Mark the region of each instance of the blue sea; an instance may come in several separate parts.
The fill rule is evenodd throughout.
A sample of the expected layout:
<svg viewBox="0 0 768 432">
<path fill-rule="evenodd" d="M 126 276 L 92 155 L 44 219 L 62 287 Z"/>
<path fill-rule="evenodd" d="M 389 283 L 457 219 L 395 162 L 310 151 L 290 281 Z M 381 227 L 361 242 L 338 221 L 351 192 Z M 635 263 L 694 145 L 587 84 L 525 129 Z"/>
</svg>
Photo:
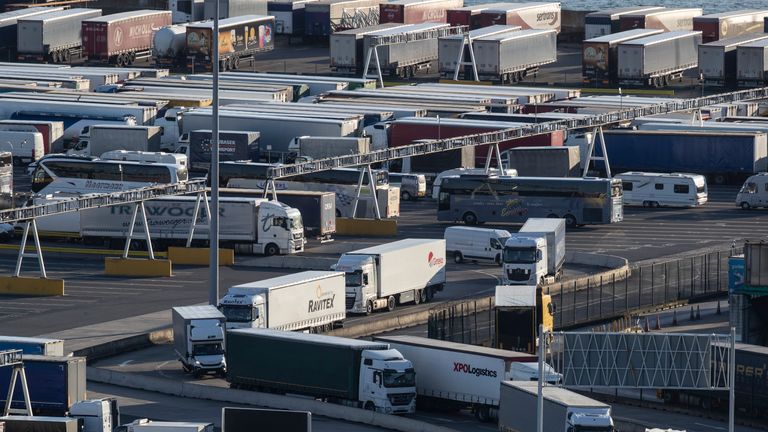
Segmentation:
<svg viewBox="0 0 768 432">
<path fill-rule="evenodd" d="M 696 7 L 703 8 L 705 13 L 714 13 L 746 9 L 764 9 L 768 8 L 768 1 L 762 0 L 727 1 L 713 2 L 705 2 L 689 0 L 639 0 L 635 2 L 631 2 L 616 0 L 562 0 L 561 5 L 563 9 L 574 10 L 596 10 L 629 6 L 634 4 L 683 8 L 684 7 Z M 466 5 L 489 3 L 498 3 L 500 0 L 465 0 Z M 521 0 L 509 2 L 512 3 L 525 2 Z"/>
</svg>

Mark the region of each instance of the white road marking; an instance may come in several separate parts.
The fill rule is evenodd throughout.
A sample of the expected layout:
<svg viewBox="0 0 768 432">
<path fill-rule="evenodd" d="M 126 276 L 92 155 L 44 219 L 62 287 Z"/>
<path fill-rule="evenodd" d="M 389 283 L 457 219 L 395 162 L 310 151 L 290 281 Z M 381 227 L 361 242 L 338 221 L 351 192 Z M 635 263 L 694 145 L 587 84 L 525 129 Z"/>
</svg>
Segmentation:
<svg viewBox="0 0 768 432">
<path fill-rule="evenodd" d="M 127 366 L 135 360 L 130 359 L 132 360 L 127 360 L 119 364 L 119 367 L 125 367 Z"/>
</svg>

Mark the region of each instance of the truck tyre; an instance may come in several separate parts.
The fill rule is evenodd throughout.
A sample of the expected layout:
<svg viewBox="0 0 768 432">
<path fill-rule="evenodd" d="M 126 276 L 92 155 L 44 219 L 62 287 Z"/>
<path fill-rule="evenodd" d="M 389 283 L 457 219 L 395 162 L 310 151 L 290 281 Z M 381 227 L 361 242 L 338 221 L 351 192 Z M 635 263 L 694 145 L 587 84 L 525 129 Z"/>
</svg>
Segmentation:
<svg viewBox="0 0 768 432">
<path fill-rule="evenodd" d="M 502 266 L 503 263 L 501 258 L 501 254 L 497 254 L 495 257 L 495 262 L 498 266 Z"/>
<path fill-rule="evenodd" d="M 742 202 L 740 205 L 740 206 L 743 210 L 747 210 L 751 209 L 751 207 L 749 203 L 747 202 Z M 14 163 L 15 165 L 15 162 Z"/>
<path fill-rule="evenodd" d="M 570 228 L 574 228 L 577 227 L 577 222 L 576 218 L 572 215 L 571 214 L 567 214 L 564 218 L 565 220 L 566 226 Z"/>
<path fill-rule="evenodd" d="M 433 287 L 429 287 L 425 288 L 426 295 L 426 299 L 425 303 L 431 302 L 434 296 L 434 290 L 431 288 Z"/>
<path fill-rule="evenodd" d="M 457 251 L 455 252 L 454 253 L 454 262 L 458 264 L 463 262 L 463 256 L 461 252 Z"/>
<path fill-rule="evenodd" d="M 396 300 L 394 296 L 389 296 L 387 300 L 387 310 L 391 312 L 392 311 L 395 309 L 396 305 Z"/>
<path fill-rule="evenodd" d="M 270 243 L 265 247 L 264 251 L 264 255 L 269 256 L 277 255 L 279 252 L 279 248 L 276 244 L 272 243 Z"/>
<path fill-rule="evenodd" d="M 475 417 L 476 417 L 478 421 L 485 423 L 490 422 L 490 415 L 488 407 L 484 406 L 480 406 L 475 409 Z"/>
<path fill-rule="evenodd" d="M 420 303 L 426 303 L 427 301 L 427 292 L 428 288 L 426 289 L 419 290 Z"/>
<path fill-rule="evenodd" d="M 463 215 L 462 219 L 466 225 L 476 225 L 478 224 L 478 220 L 476 215 L 472 212 L 468 212 Z"/>
<path fill-rule="evenodd" d="M 239 69 L 240 65 L 240 59 L 241 58 L 237 57 L 233 60 L 232 65 L 232 69 L 235 70 Z"/>
<path fill-rule="evenodd" d="M 135 63 L 136 57 L 136 53 L 135 51 L 131 51 L 129 55 L 129 64 L 132 65 Z"/>
<path fill-rule="evenodd" d="M 421 292 L 424 290 L 416 290 L 414 294 L 414 304 L 417 305 L 421 303 Z"/>
<path fill-rule="evenodd" d="M 721 185 L 726 183 L 726 176 L 722 174 L 717 174 L 719 175 L 715 175 L 713 179 L 715 184 Z"/>
<path fill-rule="evenodd" d="M 68 49 L 65 49 L 62 53 L 61 57 L 63 62 L 69 63 L 71 57 Z"/>
<path fill-rule="evenodd" d="M 370 299 L 366 304 L 366 310 L 365 314 L 370 316 L 373 311 L 373 303 Z"/>
<path fill-rule="evenodd" d="M 402 191 L 401 194 L 401 198 L 406 201 L 410 201 L 411 199 L 412 198 L 410 193 L 406 191 Z"/>
<path fill-rule="evenodd" d="M 364 404 L 364 409 L 370 411 L 375 411 L 375 406 L 373 402 L 369 401 Z"/>
</svg>

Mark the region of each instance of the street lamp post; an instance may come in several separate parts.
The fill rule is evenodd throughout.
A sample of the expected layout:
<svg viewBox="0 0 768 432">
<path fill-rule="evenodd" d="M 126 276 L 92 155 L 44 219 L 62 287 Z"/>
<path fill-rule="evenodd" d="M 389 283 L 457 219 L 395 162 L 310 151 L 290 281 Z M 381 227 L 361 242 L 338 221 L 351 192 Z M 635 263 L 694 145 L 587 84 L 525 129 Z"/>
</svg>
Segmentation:
<svg viewBox="0 0 768 432">
<path fill-rule="evenodd" d="M 219 27 L 220 1 L 216 0 L 214 13 L 212 45 L 212 69 L 213 73 L 212 94 L 212 125 L 211 148 L 211 167 L 210 171 L 211 189 L 211 201 L 209 219 L 209 298 L 209 304 L 217 306 L 219 283 L 219 232 L 218 228 L 219 222 L 219 71 L 220 66 L 219 53 Z"/>
</svg>

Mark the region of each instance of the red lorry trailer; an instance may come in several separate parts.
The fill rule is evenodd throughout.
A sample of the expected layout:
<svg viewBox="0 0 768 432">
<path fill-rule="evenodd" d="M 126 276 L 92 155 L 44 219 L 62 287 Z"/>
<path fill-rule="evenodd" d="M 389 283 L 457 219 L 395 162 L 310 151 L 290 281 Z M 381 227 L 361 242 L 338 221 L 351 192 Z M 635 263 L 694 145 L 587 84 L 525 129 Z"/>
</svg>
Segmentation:
<svg viewBox="0 0 768 432">
<path fill-rule="evenodd" d="M 154 33 L 161 28 L 171 24 L 171 11 L 139 10 L 107 15 L 83 21 L 82 26 L 83 47 L 89 64 L 109 64 L 116 65 L 121 67 L 131 65 L 138 59 L 150 58 Z"/>
<path fill-rule="evenodd" d="M 482 4 L 466 6 L 454 9 L 447 10 L 447 22 L 452 26 L 464 25 L 469 26 L 471 30 L 478 29 L 482 27 L 480 23 L 480 13 L 489 9 L 497 9 L 509 5 L 504 3 L 491 3 L 489 4 Z"/>
<path fill-rule="evenodd" d="M 693 30 L 702 31 L 702 42 L 707 43 L 727 38 L 731 38 L 745 34 L 759 33 L 763 33 L 764 27 L 764 21 L 768 16 L 768 10 L 741 10 L 700 16 L 693 18 Z"/>
<path fill-rule="evenodd" d="M 481 11 L 478 18 L 480 27 L 486 27 L 492 25 L 517 25 L 522 27 L 522 29 L 555 30 L 559 33 L 561 28 L 561 6 L 559 2 L 555 3 L 547 2 L 529 2 L 527 3 L 508 3 Z"/>
<path fill-rule="evenodd" d="M 415 24 L 424 23 L 447 23 L 447 10 L 457 8 L 463 6 L 463 0 L 396 0 L 389 3 L 384 3 L 380 4 L 380 24 L 389 23 Z"/>
</svg>

